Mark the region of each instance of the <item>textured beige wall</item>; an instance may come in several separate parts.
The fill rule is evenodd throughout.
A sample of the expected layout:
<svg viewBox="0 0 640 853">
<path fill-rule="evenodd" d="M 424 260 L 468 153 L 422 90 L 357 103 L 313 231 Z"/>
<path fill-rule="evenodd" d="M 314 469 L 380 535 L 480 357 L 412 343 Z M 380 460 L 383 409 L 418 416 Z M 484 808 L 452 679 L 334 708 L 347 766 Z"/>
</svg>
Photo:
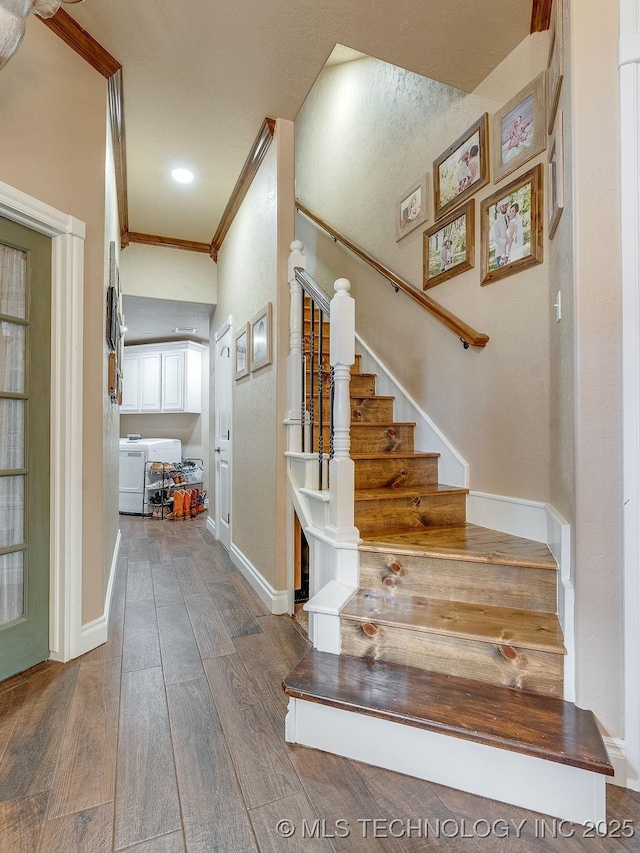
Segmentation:
<svg viewBox="0 0 640 853">
<path fill-rule="evenodd" d="M 105 514 L 113 512 L 112 507 L 105 507 L 103 486 L 104 436 L 109 407 L 104 380 L 104 269 L 106 110 L 107 92 L 106 81 L 36 18 L 30 15 L 24 41 L 18 52 L 0 74 L 0 114 L 2 118 L 2 141 L 0 145 L 0 180 L 86 222 L 84 307 L 83 530 L 83 623 L 102 615 L 104 608 L 104 568 L 111 555 L 104 553 Z"/>
<path fill-rule="evenodd" d="M 283 454 L 285 448 L 283 391 L 286 375 L 287 335 L 279 340 L 276 331 L 283 327 L 283 312 L 288 323 L 288 287 L 284 270 L 293 228 L 293 123 L 279 121 L 275 138 L 226 237 L 218 256 L 218 304 L 212 325 L 212 336 L 232 315 L 234 335 L 270 300 L 273 310 L 272 346 L 274 359 L 270 365 L 234 383 L 233 391 L 232 462 L 232 542 L 275 589 L 284 589 L 286 584 L 285 550 L 286 476 Z"/>
<path fill-rule="evenodd" d="M 619 129 L 620 111 L 618 94 L 617 49 L 619 26 L 617 4 L 603 4 L 595 0 L 575 0 L 571 4 L 571 86 L 573 141 L 574 272 L 575 376 L 576 543 L 575 560 L 577 667 L 578 703 L 594 710 L 607 733 L 618 738 L 624 733 L 622 688 L 623 684 L 622 483 L 622 425 Z"/>
<path fill-rule="evenodd" d="M 208 254 L 132 243 L 122 252 L 121 269 L 123 292 L 128 296 L 149 297 L 159 299 L 176 300 L 215 304 L 217 300 L 216 280 L 217 276 L 217 267 Z"/>
<path fill-rule="evenodd" d="M 464 349 L 453 334 L 325 236 L 298 214 L 296 228 L 311 257 L 310 270 L 327 289 L 338 276 L 351 277 L 356 302 L 357 330 L 470 463 L 471 486 L 474 490 L 538 500 L 550 499 L 549 358 L 549 292 L 547 263 L 485 287 L 480 287 L 479 200 L 495 191 L 492 183 L 476 195 L 476 268 L 436 287 L 428 294 L 492 340 L 484 350 Z M 296 186 L 299 199 L 420 289 L 422 272 L 422 227 L 396 244 L 394 217 L 397 197 L 425 171 L 431 173 L 433 159 L 485 112 L 493 114 L 546 66 L 548 36 L 544 33 L 529 37 L 470 95 L 378 61 L 365 59 L 324 70 L 296 120 Z M 534 159 L 519 171 L 531 168 Z"/>
<path fill-rule="evenodd" d="M 105 598 L 108 587 L 119 526 L 119 497 L 117 484 L 119 477 L 119 406 L 111 400 L 109 395 L 105 395 L 104 401 L 103 470 L 103 516 L 104 520 L 103 535 L 103 590 Z M 107 148 L 105 182 L 105 236 L 103 305 L 106 305 L 106 292 L 109 282 L 110 252 L 110 243 L 114 242 L 116 262 L 120 264 L 120 231 L 115 170 L 110 123 L 107 120 Z M 103 387 L 107 388 L 109 348 L 103 335 Z M 106 326 L 106 307 L 104 321 Z"/>
</svg>

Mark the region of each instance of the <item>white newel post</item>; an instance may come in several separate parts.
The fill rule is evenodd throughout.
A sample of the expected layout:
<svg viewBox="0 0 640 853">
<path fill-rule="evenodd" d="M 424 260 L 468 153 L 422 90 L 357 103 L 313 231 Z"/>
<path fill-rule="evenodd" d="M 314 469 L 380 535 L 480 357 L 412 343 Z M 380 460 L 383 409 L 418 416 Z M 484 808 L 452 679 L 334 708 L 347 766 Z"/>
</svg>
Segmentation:
<svg viewBox="0 0 640 853">
<path fill-rule="evenodd" d="M 336 540 L 340 542 L 357 542 L 360 536 L 354 525 L 354 463 L 350 456 L 350 427 L 351 417 L 350 394 L 350 369 L 355 360 L 355 302 L 349 293 L 351 285 L 347 279 L 338 279 L 334 284 L 335 295 L 331 301 L 330 320 L 330 362 L 334 372 L 333 437 L 333 457 L 330 462 L 330 500 L 329 523 Z"/>
<path fill-rule="evenodd" d="M 290 246 L 291 251 L 288 262 L 288 278 L 290 289 L 290 352 L 288 357 L 287 372 L 288 380 L 287 389 L 287 413 L 285 422 L 288 426 L 288 450 L 292 452 L 301 452 L 303 448 L 302 439 L 302 340 L 303 333 L 302 322 L 303 291 L 302 287 L 295 278 L 295 267 L 306 269 L 306 261 L 303 251 L 303 244 L 299 241 L 293 241 Z"/>
</svg>

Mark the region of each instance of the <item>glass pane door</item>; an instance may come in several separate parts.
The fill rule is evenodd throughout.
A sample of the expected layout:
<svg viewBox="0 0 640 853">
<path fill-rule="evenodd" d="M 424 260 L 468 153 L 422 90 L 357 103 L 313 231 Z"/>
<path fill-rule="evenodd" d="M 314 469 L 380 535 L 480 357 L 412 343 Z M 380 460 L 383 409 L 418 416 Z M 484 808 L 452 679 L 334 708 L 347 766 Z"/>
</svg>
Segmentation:
<svg viewBox="0 0 640 853">
<path fill-rule="evenodd" d="M 50 272 L 51 242 L 48 238 L 0 217 L 0 679 L 26 668 L 48 657 L 49 519 L 49 422 L 50 370 Z"/>
</svg>

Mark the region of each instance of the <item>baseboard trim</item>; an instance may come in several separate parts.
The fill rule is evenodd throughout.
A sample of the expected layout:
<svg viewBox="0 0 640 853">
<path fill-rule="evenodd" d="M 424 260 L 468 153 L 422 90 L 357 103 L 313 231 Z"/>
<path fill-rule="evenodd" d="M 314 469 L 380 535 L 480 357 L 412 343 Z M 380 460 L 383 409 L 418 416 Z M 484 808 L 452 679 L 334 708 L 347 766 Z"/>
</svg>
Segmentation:
<svg viewBox="0 0 640 853">
<path fill-rule="evenodd" d="M 239 549 L 232 542 L 230 551 L 230 555 L 233 562 L 263 602 L 269 609 L 271 613 L 276 615 L 288 613 L 288 596 L 286 590 L 276 590 L 272 587 Z"/>
<path fill-rule="evenodd" d="M 419 450 L 427 450 L 440 453 L 439 466 L 440 481 L 458 487 L 467 488 L 469 480 L 469 465 L 451 443 L 444 434 L 361 337 L 356 333 L 356 349 L 361 356 L 361 365 L 363 372 L 377 373 L 376 390 L 377 395 L 391 395 L 395 397 L 394 408 L 394 420 L 401 422 L 416 422 L 415 447 Z"/>
<path fill-rule="evenodd" d="M 284 736 L 288 741 L 464 791 L 578 823 L 597 822 L 605 819 L 605 776 L 586 770 L 410 726 L 296 698 L 290 698 Z"/>
<path fill-rule="evenodd" d="M 523 537 L 534 541 L 547 543 L 548 530 L 547 513 L 547 505 L 543 503 L 524 499 L 479 492 L 469 492 L 467 499 L 467 521 L 474 524 L 509 534 Z"/>
<path fill-rule="evenodd" d="M 618 738 L 602 737 L 615 773 L 614 777 L 608 779 L 609 783 L 621 787 L 627 787 L 627 773 L 626 746 L 624 738 Z"/>
<path fill-rule="evenodd" d="M 216 526 L 215 522 L 210 515 L 207 518 L 206 522 L 206 526 L 209 531 L 217 538 L 216 533 Z"/>
<path fill-rule="evenodd" d="M 105 643 L 108 637 L 108 622 L 121 541 L 121 532 L 118 528 L 117 536 L 111 563 L 109 579 L 105 599 L 105 611 L 101 616 L 81 626 L 79 642 L 79 647 L 76 651 L 76 656 L 81 656 Z"/>
</svg>

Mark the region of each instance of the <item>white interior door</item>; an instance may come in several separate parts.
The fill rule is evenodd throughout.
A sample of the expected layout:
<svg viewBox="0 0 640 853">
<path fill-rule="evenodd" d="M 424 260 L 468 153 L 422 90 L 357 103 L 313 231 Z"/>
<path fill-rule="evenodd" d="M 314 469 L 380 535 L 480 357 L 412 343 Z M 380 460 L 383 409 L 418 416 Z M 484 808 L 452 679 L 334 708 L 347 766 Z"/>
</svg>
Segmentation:
<svg viewBox="0 0 640 853">
<path fill-rule="evenodd" d="M 215 493 L 215 512 L 216 536 L 229 551 L 231 540 L 230 528 L 231 524 L 231 455 L 230 451 L 232 420 L 232 365 L 231 352 L 232 330 L 229 324 L 216 335 L 215 364 L 215 422 L 214 439 L 216 488 Z"/>
</svg>

